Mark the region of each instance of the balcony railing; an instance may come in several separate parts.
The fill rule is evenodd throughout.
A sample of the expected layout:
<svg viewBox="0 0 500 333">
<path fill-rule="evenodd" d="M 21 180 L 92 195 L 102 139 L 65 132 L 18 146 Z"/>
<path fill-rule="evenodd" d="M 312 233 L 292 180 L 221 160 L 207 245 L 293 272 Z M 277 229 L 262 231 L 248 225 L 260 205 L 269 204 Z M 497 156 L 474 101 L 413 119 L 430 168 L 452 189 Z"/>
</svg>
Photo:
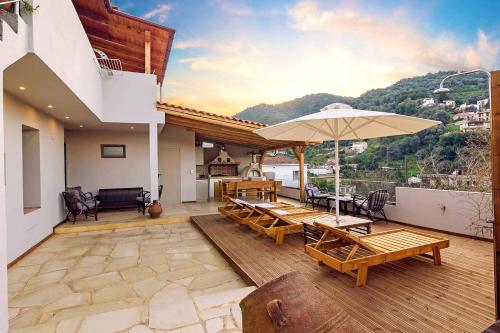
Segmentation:
<svg viewBox="0 0 500 333">
<path fill-rule="evenodd" d="M 98 58 L 96 58 L 98 64 L 100 69 L 101 75 L 113 76 L 114 75 L 114 71 L 122 71 L 122 65 L 120 60 L 118 59 Z"/>
</svg>

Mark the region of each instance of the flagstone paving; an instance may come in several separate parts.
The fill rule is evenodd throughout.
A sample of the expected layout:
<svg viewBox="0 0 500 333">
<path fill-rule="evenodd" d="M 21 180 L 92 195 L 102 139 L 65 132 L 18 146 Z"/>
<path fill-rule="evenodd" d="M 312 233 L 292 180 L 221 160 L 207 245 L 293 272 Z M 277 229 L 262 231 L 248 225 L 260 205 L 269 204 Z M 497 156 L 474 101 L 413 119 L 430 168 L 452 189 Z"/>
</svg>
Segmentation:
<svg viewBox="0 0 500 333">
<path fill-rule="evenodd" d="M 238 302 L 256 287 L 246 285 L 208 241 L 189 223 L 167 225 L 75 234 L 54 235 L 9 270 L 9 306 L 10 332 L 17 333 L 97 333 L 117 332 L 144 333 L 198 333 L 241 332 L 241 314 Z"/>
</svg>

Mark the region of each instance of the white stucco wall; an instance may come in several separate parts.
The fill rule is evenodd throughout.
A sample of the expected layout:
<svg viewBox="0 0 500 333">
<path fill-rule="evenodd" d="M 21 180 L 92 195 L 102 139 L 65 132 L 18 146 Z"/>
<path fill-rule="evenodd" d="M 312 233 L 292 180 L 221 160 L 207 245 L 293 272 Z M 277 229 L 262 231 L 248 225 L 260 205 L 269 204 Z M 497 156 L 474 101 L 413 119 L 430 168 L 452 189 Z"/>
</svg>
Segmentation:
<svg viewBox="0 0 500 333">
<path fill-rule="evenodd" d="M 95 62 L 92 48 L 72 2 L 68 0 L 35 0 L 34 5 L 41 5 L 33 17 L 32 50 L 69 88 L 86 106 L 100 118 L 102 118 L 103 110 L 102 82 L 97 65 Z"/>
<path fill-rule="evenodd" d="M 299 171 L 299 164 L 287 164 L 269 165 L 263 164 L 263 172 L 275 172 L 275 180 L 280 180 L 283 182 L 283 186 L 295 188 L 299 188 L 299 179 L 294 180 L 293 175 L 294 171 Z M 307 182 L 307 165 L 304 165 L 304 178 L 306 184 Z"/>
<path fill-rule="evenodd" d="M 9 262 L 15 259 L 52 232 L 53 227 L 64 219 L 61 193 L 64 189 L 64 130 L 61 123 L 7 94 L 4 94 L 5 140 L 6 172 L 6 193 L 8 193 L 9 203 L 6 207 L 7 233 L 7 253 Z M 40 130 L 40 136 L 41 208 L 24 215 L 23 198 L 22 137 L 22 124 Z"/>
<path fill-rule="evenodd" d="M 159 154 L 162 154 L 162 148 L 178 148 L 180 152 L 181 196 L 181 201 L 184 202 L 196 201 L 196 177 L 195 140 L 195 136 L 194 132 L 187 131 L 186 129 L 178 126 L 166 125 L 159 136 L 158 144 Z M 165 188 L 166 195 L 170 189 L 167 188 L 170 184 L 164 184 Z M 158 160 L 163 160 L 160 156 Z"/>
<path fill-rule="evenodd" d="M 456 233 L 482 237 L 482 234 L 478 234 L 471 230 L 470 226 L 473 221 L 477 221 L 479 214 L 481 210 L 481 219 L 492 218 L 492 210 L 491 206 L 492 202 L 491 194 L 487 193 L 436 190 L 415 188 L 396 187 L 396 205 L 386 205 L 386 212 L 389 219 L 414 225 Z M 492 236 L 488 234 L 484 236 Z"/>
<path fill-rule="evenodd" d="M 5 182 L 4 145 L 4 113 L 3 90 L 3 70 L 0 70 L 0 91 L 3 91 L 0 95 L 0 332 L 8 332 L 8 297 L 7 262 L 8 264 L 7 255 L 7 232 L 5 204 Z"/>
<path fill-rule="evenodd" d="M 127 72 L 117 72 L 111 77 L 103 77 L 102 81 L 103 87 L 103 121 L 110 122 L 147 123 L 153 122 L 156 123 L 164 123 L 165 117 L 164 112 L 158 112 L 156 106 L 156 75 L 150 75 L 141 73 Z"/>
<path fill-rule="evenodd" d="M 125 132 L 113 131 L 66 131 L 65 137 L 67 156 L 67 186 L 81 186 L 85 192 L 89 191 L 96 194 L 99 189 L 106 188 L 138 187 L 142 187 L 146 190 L 150 189 L 149 154 L 149 138 L 147 132 L 139 132 L 129 131 Z M 101 144 L 126 144 L 126 158 L 101 158 Z"/>
</svg>

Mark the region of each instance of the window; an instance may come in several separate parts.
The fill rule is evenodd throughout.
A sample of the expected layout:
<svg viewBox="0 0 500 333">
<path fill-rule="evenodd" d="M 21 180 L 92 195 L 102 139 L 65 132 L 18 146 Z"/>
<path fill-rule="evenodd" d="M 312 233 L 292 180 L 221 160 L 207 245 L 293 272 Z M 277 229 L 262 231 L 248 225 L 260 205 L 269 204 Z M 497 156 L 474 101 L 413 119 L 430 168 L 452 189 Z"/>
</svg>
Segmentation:
<svg viewBox="0 0 500 333">
<path fill-rule="evenodd" d="M 294 181 L 299 180 L 299 170 L 294 170 L 293 173 L 293 179 Z"/>
<path fill-rule="evenodd" d="M 101 144 L 101 158 L 126 158 L 126 146 L 124 145 L 108 144 Z"/>
<path fill-rule="evenodd" d="M 23 195 L 24 213 L 26 214 L 38 209 L 41 207 L 41 189 L 40 166 L 40 134 L 39 130 L 28 126 L 22 125 L 22 155 L 23 177 Z"/>
</svg>

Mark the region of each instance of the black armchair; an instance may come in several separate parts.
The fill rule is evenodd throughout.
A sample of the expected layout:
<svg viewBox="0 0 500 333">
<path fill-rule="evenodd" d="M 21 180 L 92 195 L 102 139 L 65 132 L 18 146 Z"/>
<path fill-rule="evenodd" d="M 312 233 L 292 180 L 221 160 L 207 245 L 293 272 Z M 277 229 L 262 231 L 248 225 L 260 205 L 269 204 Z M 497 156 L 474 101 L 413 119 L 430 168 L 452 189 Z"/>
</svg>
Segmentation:
<svg viewBox="0 0 500 333">
<path fill-rule="evenodd" d="M 96 200 L 90 192 L 84 193 L 77 188 L 70 188 L 62 194 L 66 208 L 67 208 L 68 212 L 66 216 L 66 220 L 71 218 L 74 224 L 78 216 L 85 215 L 86 220 L 90 216 L 94 217 L 97 222 L 98 218 L 98 211 L 99 201 Z"/>
<path fill-rule="evenodd" d="M 136 198 L 138 212 L 142 212 L 143 215 L 145 215 L 145 208 L 151 205 L 151 195 L 150 191 L 141 191 L 140 195 Z M 159 185 L 158 188 L 159 199 L 161 199 L 163 189 L 163 185 Z"/>
<path fill-rule="evenodd" d="M 369 192 L 368 196 L 366 197 L 359 195 L 354 195 L 353 200 L 353 215 L 364 213 L 372 220 L 375 222 L 375 215 L 380 214 L 387 223 L 387 218 L 384 209 L 385 205 L 388 201 L 389 195 L 387 190 L 378 190 Z"/>
<path fill-rule="evenodd" d="M 332 195 L 325 189 L 321 189 L 317 186 L 313 184 L 306 184 L 305 188 L 306 208 L 309 202 L 310 204 L 311 202 L 313 210 L 315 207 L 315 205 L 319 205 L 320 201 L 324 199 L 326 203 L 327 198 Z"/>
</svg>

